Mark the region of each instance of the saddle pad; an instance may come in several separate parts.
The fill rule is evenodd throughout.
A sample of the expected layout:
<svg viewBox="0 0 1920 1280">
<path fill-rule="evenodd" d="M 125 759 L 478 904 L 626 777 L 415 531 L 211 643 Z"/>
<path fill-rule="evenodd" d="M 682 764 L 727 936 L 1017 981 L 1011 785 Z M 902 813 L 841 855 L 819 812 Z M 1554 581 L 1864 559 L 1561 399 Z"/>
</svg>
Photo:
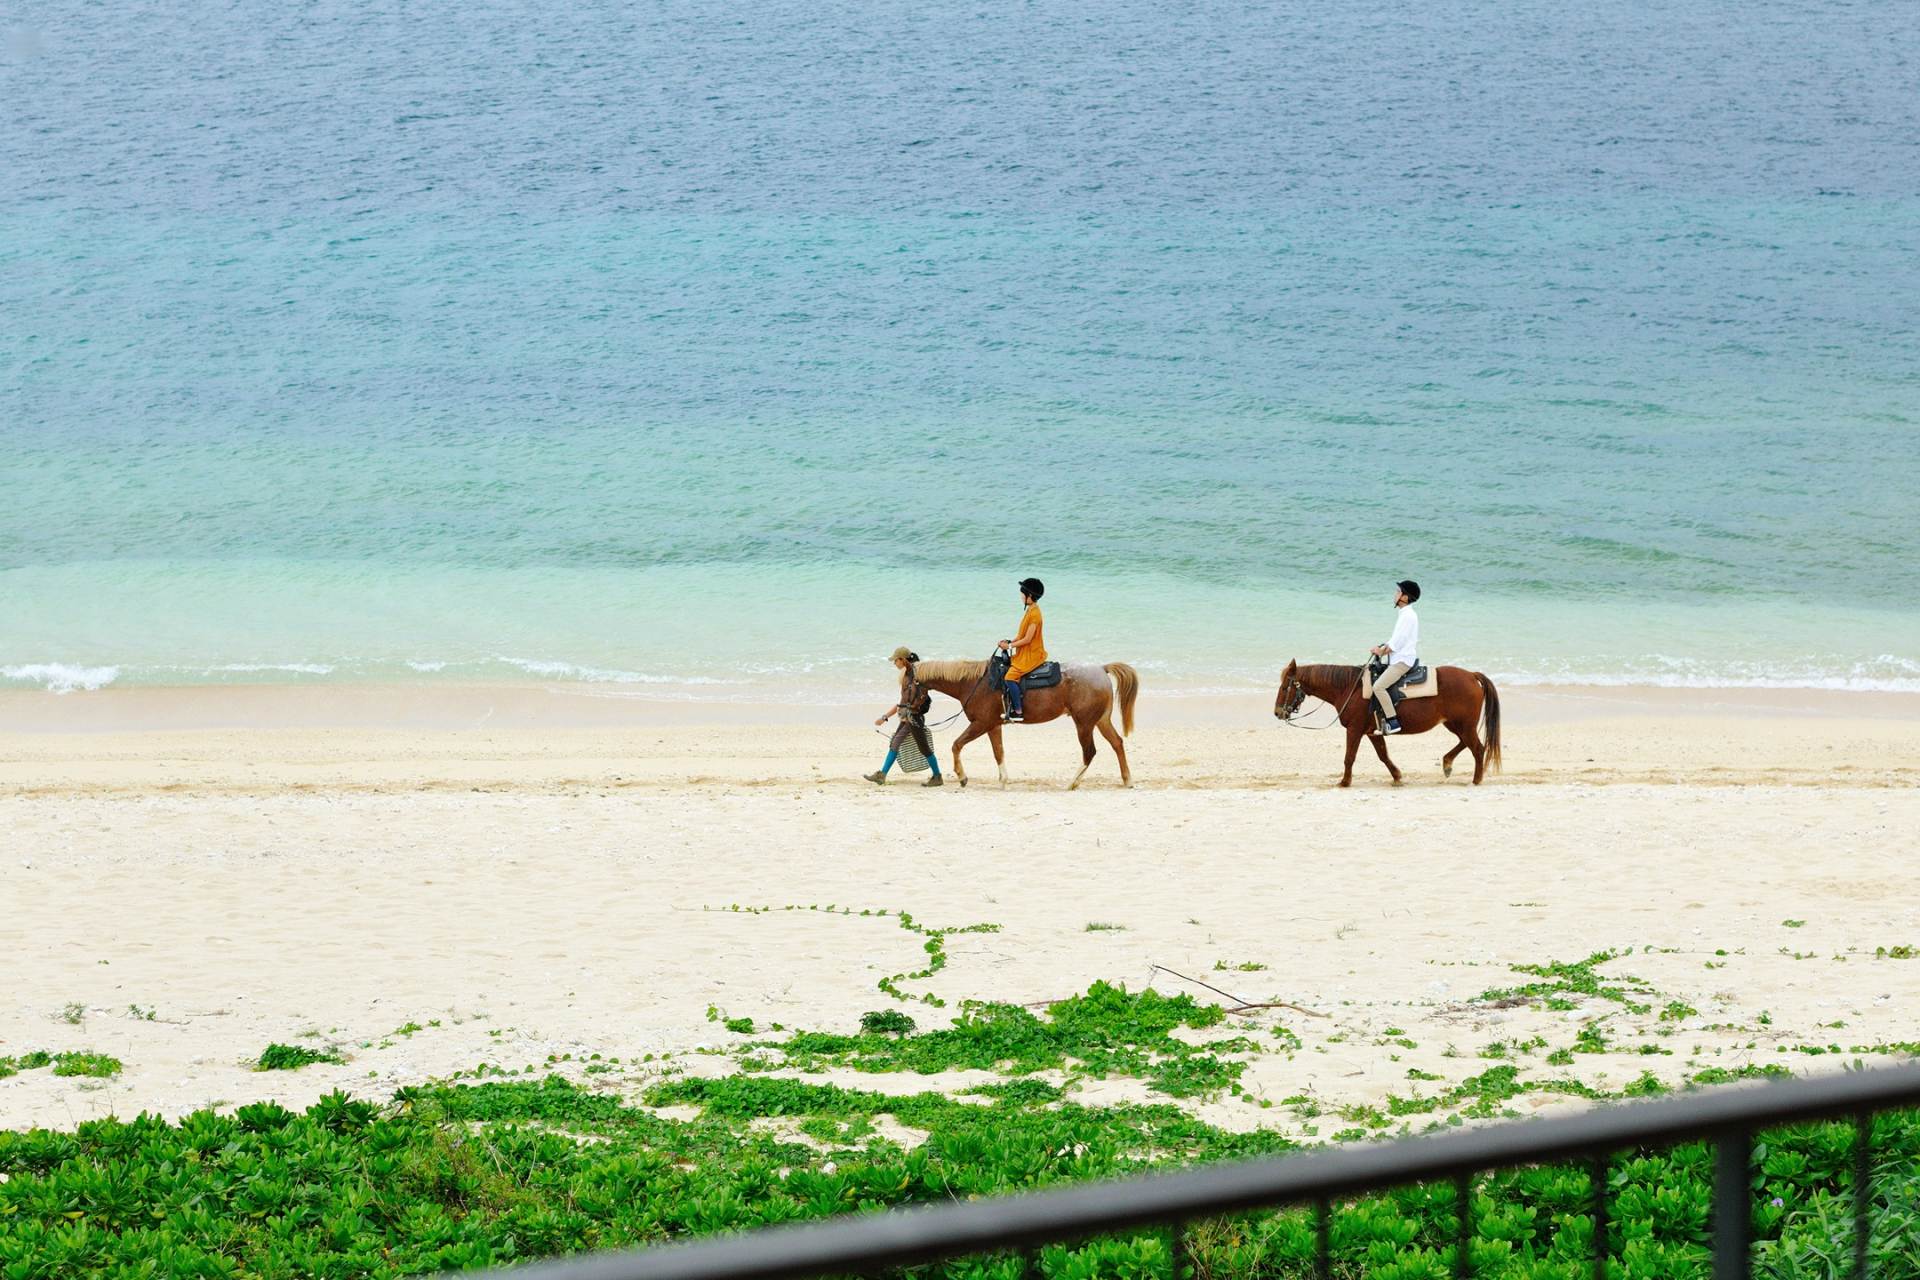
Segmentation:
<svg viewBox="0 0 1920 1280">
<path fill-rule="evenodd" d="M 1021 678 L 1020 686 L 1023 691 L 1055 687 L 1062 682 L 1062 674 L 1060 664 L 1054 661 L 1050 661 L 1041 664 L 1032 671 Z"/>
<path fill-rule="evenodd" d="M 1438 667 L 1430 664 L 1424 664 L 1396 686 L 1393 692 L 1400 699 L 1418 698 L 1436 695 L 1439 691 Z M 1363 670 L 1362 696 L 1370 699 L 1373 695 L 1373 673 L 1369 670 Z M 1411 677 L 1424 669 L 1424 679 L 1418 684 L 1411 683 Z"/>
</svg>

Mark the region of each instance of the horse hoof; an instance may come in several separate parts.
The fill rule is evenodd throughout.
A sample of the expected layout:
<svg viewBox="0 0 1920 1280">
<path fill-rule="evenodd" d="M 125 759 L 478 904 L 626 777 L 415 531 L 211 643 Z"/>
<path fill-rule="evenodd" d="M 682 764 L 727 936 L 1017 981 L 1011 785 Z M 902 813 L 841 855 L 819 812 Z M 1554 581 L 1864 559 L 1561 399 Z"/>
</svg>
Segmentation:
<svg viewBox="0 0 1920 1280">
<path fill-rule="evenodd" d="M 1395 787 L 1399 787 L 1403 785 L 1403 776 L 1395 775 L 1391 781 L 1391 785 Z"/>
<path fill-rule="evenodd" d="M 1443 778 L 1449 778 L 1453 770 L 1451 763 L 1443 761 L 1442 766 Z"/>
<path fill-rule="evenodd" d="M 963 777 L 958 779 L 957 780 L 958 784 L 963 790 L 968 784 L 968 780 Z"/>
</svg>

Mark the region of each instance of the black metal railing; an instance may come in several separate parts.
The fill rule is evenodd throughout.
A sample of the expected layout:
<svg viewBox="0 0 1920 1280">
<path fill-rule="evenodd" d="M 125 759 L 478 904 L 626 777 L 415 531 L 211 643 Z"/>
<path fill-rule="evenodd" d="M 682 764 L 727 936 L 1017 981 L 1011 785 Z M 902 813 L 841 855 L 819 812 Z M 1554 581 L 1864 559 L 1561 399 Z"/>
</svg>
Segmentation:
<svg viewBox="0 0 1920 1280">
<path fill-rule="evenodd" d="M 1743 1280 L 1751 1274 L 1751 1159 L 1755 1132 L 1804 1121 L 1852 1121 L 1853 1277 L 1866 1280 L 1873 1118 L 1876 1113 L 1920 1106 L 1920 1063 L 1891 1068 L 1719 1089 L 1645 1102 L 1598 1108 L 1570 1116 L 1507 1123 L 1373 1145 L 1349 1146 L 977 1201 L 862 1215 L 661 1247 L 559 1260 L 515 1269 L 512 1280 L 795 1280 L 827 1276 L 865 1276 L 972 1255 L 1022 1255 L 1027 1276 L 1038 1277 L 1037 1248 L 1149 1228 L 1171 1233 L 1174 1276 L 1185 1275 L 1187 1230 L 1194 1224 L 1236 1213 L 1310 1204 L 1315 1214 L 1316 1277 L 1331 1275 L 1330 1224 L 1333 1204 L 1345 1198 L 1417 1183 L 1452 1180 L 1460 1203 L 1453 1272 L 1470 1277 L 1472 1175 L 1529 1165 L 1583 1163 L 1591 1175 L 1594 1225 L 1593 1274 L 1604 1279 L 1610 1255 L 1608 1169 L 1613 1153 L 1705 1140 L 1716 1145 L 1712 1224 L 1712 1280 Z"/>
</svg>

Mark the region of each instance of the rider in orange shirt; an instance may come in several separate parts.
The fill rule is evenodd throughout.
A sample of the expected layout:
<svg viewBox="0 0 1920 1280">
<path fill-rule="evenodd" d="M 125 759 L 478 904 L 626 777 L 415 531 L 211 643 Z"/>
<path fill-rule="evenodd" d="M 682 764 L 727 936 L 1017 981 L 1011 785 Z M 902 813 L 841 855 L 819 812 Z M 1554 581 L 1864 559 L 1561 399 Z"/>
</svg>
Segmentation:
<svg viewBox="0 0 1920 1280">
<path fill-rule="evenodd" d="M 1045 592 L 1044 584 L 1036 578 L 1027 578 L 1018 583 L 1024 610 L 1015 638 L 999 641 L 998 648 L 1012 651 L 1011 663 L 1001 686 L 1009 701 L 1008 722 L 1020 722 L 1023 718 L 1023 696 L 1019 683 L 1020 679 L 1047 660 L 1043 631 L 1043 618 L 1038 602 Z"/>
</svg>

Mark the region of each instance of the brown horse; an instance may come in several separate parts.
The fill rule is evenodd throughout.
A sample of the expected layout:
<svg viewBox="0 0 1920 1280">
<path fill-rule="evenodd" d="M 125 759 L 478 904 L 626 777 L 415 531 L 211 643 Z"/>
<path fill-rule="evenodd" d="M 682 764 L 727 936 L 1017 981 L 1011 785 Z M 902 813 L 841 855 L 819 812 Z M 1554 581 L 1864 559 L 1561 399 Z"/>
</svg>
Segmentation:
<svg viewBox="0 0 1920 1280">
<path fill-rule="evenodd" d="M 1036 724 L 1068 715 L 1074 720 L 1083 754 L 1083 765 L 1068 789 L 1077 788 L 1096 754 L 1093 734 L 1096 728 L 1106 738 L 1118 760 L 1123 785 L 1131 787 L 1131 779 L 1121 732 L 1115 729 L 1112 714 L 1116 693 L 1124 732 L 1131 734 L 1139 682 L 1136 670 L 1126 663 L 1062 664 L 1062 684 L 1024 693 L 1024 724 Z M 959 700 L 969 723 L 952 744 L 953 773 L 963 788 L 968 781 L 959 753 L 967 743 L 983 735 L 989 738 L 1003 786 L 1007 779 L 1002 742 L 1003 707 L 1001 690 L 985 678 L 986 663 L 982 661 L 920 661 L 915 670 L 920 681 L 929 689 Z"/>
<path fill-rule="evenodd" d="M 1459 740 L 1442 759 L 1443 776 L 1450 776 L 1454 758 L 1463 750 L 1471 750 L 1475 761 L 1473 784 L 1482 783 L 1489 762 L 1497 773 L 1501 767 L 1500 705 L 1496 687 L 1485 674 L 1450 666 L 1438 667 L 1439 692 L 1432 696 L 1407 699 L 1400 704 L 1399 715 L 1403 733 L 1422 733 L 1444 723 Z M 1283 673 L 1273 713 L 1284 722 L 1294 720 L 1306 696 L 1318 698 L 1336 709 L 1337 720 L 1346 730 L 1345 768 L 1339 786 L 1348 788 L 1352 784 L 1353 766 L 1361 739 L 1367 736 L 1397 786 L 1403 776 L 1388 756 L 1385 738 L 1373 729 L 1373 701 L 1361 695 L 1361 667 L 1338 665 L 1301 665 L 1291 660 Z M 1488 737 L 1483 747 L 1477 730 L 1484 707 Z"/>
</svg>

